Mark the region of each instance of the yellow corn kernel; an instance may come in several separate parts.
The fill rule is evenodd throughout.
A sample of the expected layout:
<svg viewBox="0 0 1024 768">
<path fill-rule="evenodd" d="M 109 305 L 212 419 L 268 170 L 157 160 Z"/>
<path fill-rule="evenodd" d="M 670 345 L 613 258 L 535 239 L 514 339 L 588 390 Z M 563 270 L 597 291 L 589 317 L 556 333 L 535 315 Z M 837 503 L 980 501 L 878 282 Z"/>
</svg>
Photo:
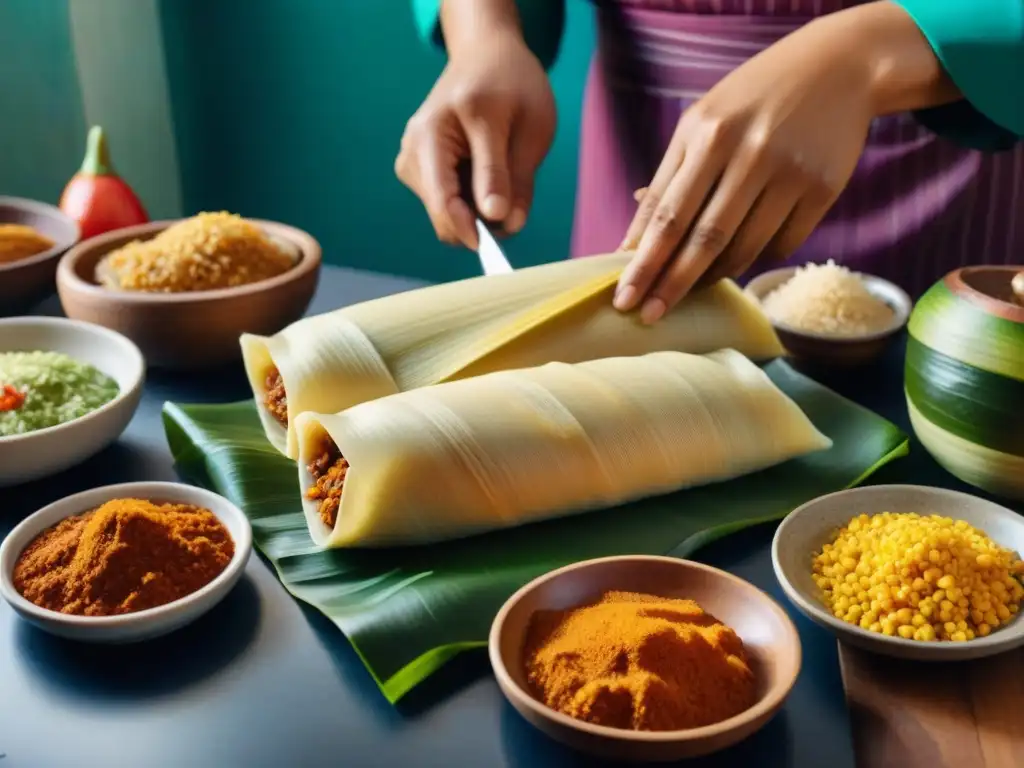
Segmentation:
<svg viewBox="0 0 1024 768">
<path fill-rule="evenodd" d="M 911 639 L 914 637 L 915 631 L 914 627 L 905 624 L 898 627 L 897 634 L 902 638 L 907 639 Z"/>
</svg>

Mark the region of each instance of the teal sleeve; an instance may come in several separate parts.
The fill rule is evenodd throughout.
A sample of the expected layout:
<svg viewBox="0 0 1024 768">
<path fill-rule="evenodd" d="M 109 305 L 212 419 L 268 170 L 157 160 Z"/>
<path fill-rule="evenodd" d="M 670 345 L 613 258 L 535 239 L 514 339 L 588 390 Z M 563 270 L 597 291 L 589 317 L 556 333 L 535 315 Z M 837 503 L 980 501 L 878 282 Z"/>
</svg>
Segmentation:
<svg viewBox="0 0 1024 768">
<path fill-rule="evenodd" d="M 918 116 L 922 123 L 938 133 L 967 146 L 989 150 L 1007 149 L 1024 137 L 1024 98 L 1020 84 L 1024 76 L 1024 0 L 893 0 L 910 15 L 928 41 L 943 66 L 964 97 L 963 101 L 937 108 L 919 111 Z"/>
<path fill-rule="evenodd" d="M 526 42 L 545 68 L 550 68 L 557 58 L 565 22 L 565 0 L 516 0 Z M 412 0 L 412 7 L 417 30 L 424 40 L 435 45 L 444 45 L 439 20 L 440 0 Z"/>
</svg>

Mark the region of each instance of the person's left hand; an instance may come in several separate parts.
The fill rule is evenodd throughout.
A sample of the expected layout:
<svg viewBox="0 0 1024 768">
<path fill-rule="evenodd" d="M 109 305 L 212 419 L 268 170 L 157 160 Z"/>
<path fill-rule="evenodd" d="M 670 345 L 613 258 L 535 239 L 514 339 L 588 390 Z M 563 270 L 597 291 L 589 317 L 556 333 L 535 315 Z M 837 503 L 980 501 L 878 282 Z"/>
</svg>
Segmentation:
<svg viewBox="0 0 1024 768">
<path fill-rule="evenodd" d="M 640 305 L 642 321 L 653 324 L 697 284 L 740 275 L 758 258 L 783 259 L 800 246 L 823 217 L 850 179 L 863 148 L 875 109 L 872 99 L 873 64 L 864 50 L 854 47 L 839 18 L 824 17 L 801 28 L 734 70 L 683 114 L 661 165 L 642 199 L 621 249 L 638 251 L 621 276 L 615 298 L 615 307 L 626 312 Z"/>
</svg>

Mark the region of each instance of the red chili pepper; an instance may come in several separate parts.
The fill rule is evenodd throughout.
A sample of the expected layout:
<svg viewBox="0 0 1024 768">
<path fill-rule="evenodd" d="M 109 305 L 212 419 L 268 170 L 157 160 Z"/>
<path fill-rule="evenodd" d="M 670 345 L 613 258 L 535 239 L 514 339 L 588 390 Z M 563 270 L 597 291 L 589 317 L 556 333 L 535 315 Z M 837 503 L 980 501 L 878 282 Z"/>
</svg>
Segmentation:
<svg viewBox="0 0 1024 768">
<path fill-rule="evenodd" d="M 66 185 L 60 201 L 60 208 L 79 223 L 83 240 L 105 232 L 148 222 L 148 216 L 142 204 L 129 185 L 116 175 L 111 164 L 105 136 L 101 127 L 93 126 L 88 135 L 86 156 L 80 169 Z"/>
<path fill-rule="evenodd" d="M 3 385 L 0 389 L 0 412 L 7 412 L 16 410 L 24 404 L 26 395 L 19 391 L 13 385 Z"/>
</svg>

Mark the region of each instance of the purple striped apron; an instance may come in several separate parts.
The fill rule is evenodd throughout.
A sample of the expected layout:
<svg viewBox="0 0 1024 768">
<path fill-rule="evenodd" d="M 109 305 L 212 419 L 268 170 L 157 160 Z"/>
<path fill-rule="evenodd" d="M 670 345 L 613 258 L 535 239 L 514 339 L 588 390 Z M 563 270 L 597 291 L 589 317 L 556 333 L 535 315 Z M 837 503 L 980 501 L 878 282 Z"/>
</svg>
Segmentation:
<svg viewBox="0 0 1024 768">
<path fill-rule="evenodd" d="M 858 3 L 831 0 L 621 0 L 598 3 L 599 44 L 588 75 L 582 120 L 579 173 L 572 247 L 573 257 L 613 251 L 619 244 L 637 207 L 631 193 L 651 180 L 682 111 L 740 63 L 813 18 Z M 877 118 L 850 183 L 816 231 L 788 263 L 799 264 L 831 258 L 855 269 L 881 275 L 903 286 L 915 297 L 948 271 L 965 264 L 1024 264 L 1024 144 L 1012 151 L 993 154 L 964 149 L 930 132 L 907 113 Z"/>
</svg>

